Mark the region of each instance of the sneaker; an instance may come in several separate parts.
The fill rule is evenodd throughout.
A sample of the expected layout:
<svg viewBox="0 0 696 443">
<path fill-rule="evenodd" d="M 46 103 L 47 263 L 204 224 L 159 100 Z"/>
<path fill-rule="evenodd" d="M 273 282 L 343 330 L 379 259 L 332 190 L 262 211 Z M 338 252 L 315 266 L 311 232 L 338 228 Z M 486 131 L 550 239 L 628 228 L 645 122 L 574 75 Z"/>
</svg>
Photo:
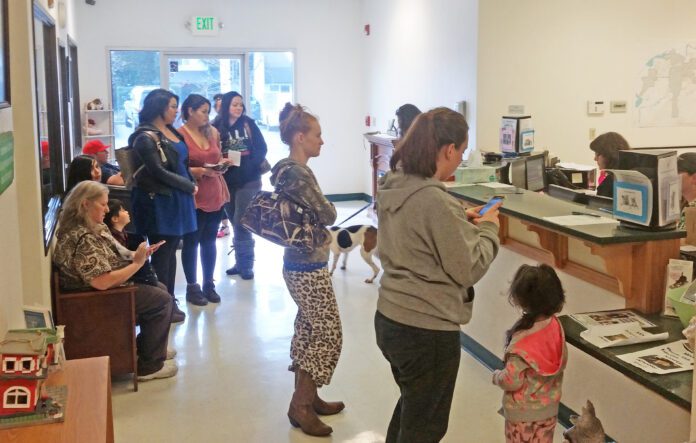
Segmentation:
<svg viewBox="0 0 696 443">
<path fill-rule="evenodd" d="M 178 371 L 178 366 L 171 360 L 167 360 L 164 364 L 161 369 L 153 373 L 145 375 L 138 375 L 137 379 L 142 382 L 157 379 L 168 378 L 172 377 L 176 375 Z"/>
<path fill-rule="evenodd" d="M 171 323 L 179 323 L 184 321 L 186 317 L 186 314 L 179 308 L 178 303 L 179 303 L 178 299 L 174 298 L 174 302 L 173 306 L 172 313 Z"/>
<path fill-rule="evenodd" d="M 229 227 L 228 225 L 221 225 L 217 233 L 217 238 L 221 238 L 229 235 L 230 232 Z"/>
<path fill-rule="evenodd" d="M 187 302 L 197 306 L 203 306 L 207 305 L 208 301 L 204 295 L 199 284 L 195 283 L 187 285 L 186 294 L 186 300 Z"/>
<path fill-rule="evenodd" d="M 167 348 L 166 355 L 166 360 L 171 360 L 177 355 L 177 351 L 173 348 Z"/>
<path fill-rule="evenodd" d="M 208 302 L 213 303 L 220 303 L 221 299 L 219 295 L 215 290 L 215 286 L 213 282 L 207 283 L 203 285 L 203 293 Z"/>
</svg>

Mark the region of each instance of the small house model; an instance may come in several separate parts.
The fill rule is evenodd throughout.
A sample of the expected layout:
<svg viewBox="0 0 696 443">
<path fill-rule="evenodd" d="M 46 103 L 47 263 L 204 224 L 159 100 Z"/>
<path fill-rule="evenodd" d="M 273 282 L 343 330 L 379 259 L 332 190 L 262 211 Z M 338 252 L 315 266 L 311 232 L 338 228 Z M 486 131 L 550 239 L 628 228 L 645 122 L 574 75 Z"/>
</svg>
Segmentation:
<svg viewBox="0 0 696 443">
<path fill-rule="evenodd" d="M 23 330 L 10 330 L 0 344 L 0 417 L 34 413 L 36 409 L 42 394 L 42 388 L 48 374 L 48 366 L 57 362 L 60 340 L 55 330 L 51 329 L 27 329 Z"/>
</svg>

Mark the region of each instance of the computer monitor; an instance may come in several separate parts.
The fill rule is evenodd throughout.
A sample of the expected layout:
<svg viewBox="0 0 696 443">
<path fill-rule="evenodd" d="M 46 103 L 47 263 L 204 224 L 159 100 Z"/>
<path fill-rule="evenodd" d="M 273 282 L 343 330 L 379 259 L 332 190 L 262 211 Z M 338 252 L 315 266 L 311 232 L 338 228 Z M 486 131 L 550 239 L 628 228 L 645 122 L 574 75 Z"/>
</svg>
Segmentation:
<svg viewBox="0 0 696 443">
<path fill-rule="evenodd" d="M 585 205 L 589 200 L 589 196 L 586 194 L 580 191 L 552 184 L 549 184 L 548 189 L 548 194 L 552 197 L 569 201 Z"/>
<path fill-rule="evenodd" d="M 544 190 L 546 186 L 545 173 L 546 153 L 532 155 L 525 158 L 526 164 L 526 189 L 534 192 Z"/>
<path fill-rule="evenodd" d="M 510 184 L 516 187 L 526 189 L 526 182 L 527 178 L 526 171 L 526 162 L 524 158 L 518 158 L 509 162 L 509 166 Z"/>
</svg>

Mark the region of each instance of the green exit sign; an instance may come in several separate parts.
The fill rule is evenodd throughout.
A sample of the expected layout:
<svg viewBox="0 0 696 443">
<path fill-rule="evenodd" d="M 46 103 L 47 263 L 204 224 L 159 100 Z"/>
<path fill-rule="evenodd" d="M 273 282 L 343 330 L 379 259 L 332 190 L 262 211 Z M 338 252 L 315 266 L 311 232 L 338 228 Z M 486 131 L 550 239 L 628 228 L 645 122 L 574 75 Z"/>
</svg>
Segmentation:
<svg viewBox="0 0 696 443">
<path fill-rule="evenodd" d="M 193 35 L 217 35 L 219 30 L 218 21 L 217 17 L 211 16 L 193 16 L 191 20 L 191 31 Z"/>
</svg>

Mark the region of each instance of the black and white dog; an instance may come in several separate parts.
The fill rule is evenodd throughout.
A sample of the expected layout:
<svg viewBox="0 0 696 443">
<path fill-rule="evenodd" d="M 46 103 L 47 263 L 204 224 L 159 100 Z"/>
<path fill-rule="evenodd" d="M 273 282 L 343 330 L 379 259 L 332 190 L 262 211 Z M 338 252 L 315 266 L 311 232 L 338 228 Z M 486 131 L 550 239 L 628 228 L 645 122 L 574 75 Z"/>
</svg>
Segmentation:
<svg viewBox="0 0 696 443">
<path fill-rule="evenodd" d="M 362 257 L 365 261 L 373 270 L 373 276 L 365 280 L 366 283 L 372 283 L 379 273 L 381 269 L 373 262 L 373 256 L 377 256 L 377 228 L 370 225 L 355 225 L 346 228 L 342 228 L 337 226 L 329 227 L 332 238 L 330 248 L 333 254 L 333 261 L 330 273 L 332 276 L 336 266 L 340 255 L 344 253 L 344 257 L 341 269 L 345 271 L 347 261 L 348 253 L 358 246 L 361 246 L 360 251 Z"/>
</svg>

